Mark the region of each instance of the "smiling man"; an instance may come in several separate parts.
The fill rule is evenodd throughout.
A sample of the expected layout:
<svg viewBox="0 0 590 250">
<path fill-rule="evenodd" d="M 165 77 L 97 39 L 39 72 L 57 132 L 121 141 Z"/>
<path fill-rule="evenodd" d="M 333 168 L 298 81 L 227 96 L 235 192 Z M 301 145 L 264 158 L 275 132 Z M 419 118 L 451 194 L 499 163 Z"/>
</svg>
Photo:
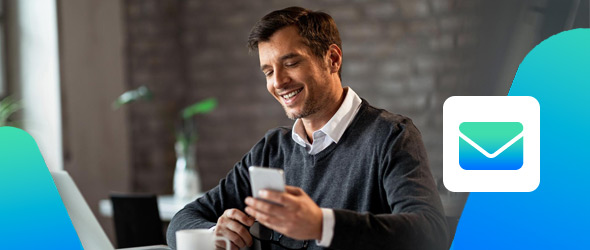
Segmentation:
<svg viewBox="0 0 590 250">
<path fill-rule="evenodd" d="M 248 44 L 251 50 L 257 50 L 269 93 L 282 105 L 288 117 L 296 121 L 291 129 L 283 127 L 270 130 L 234 167 L 218 186 L 207 192 L 204 196 L 189 204 L 174 217 L 168 230 L 168 245 L 175 247 L 175 232 L 182 229 L 197 228 L 210 228 L 218 235 L 226 237 L 232 242 L 232 250 L 251 245 L 254 239 L 260 240 L 267 249 L 448 249 L 446 225 L 442 208 L 428 165 L 427 158 L 420 134 L 409 118 L 372 107 L 349 87 L 343 88 L 340 75 L 343 57 L 341 41 L 334 20 L 326 13 L 292 7 L 269 13 L 256 24 L 250 34 Z M 260 197 L 273 203 L 252 198 L 248 170 L 248 166 L 265 166 L 284 170 L 287 186 L 285 192 L 262 191 Z"/>
<path fill-rule="evenodd" d="M 305 41 L 299 34 L 298 28 L 294 26 L 288 26 L 276 32 L 264 42 L 258 44 L 259 55 L 261 64 L 261 69 L 267 80 L 267 89 L 282 105 L 288 117 L 293 120 L 301 118 L 305 121 L 319 120 L 318 123 L 325 124 L 338 109 L 344 97 L 339 77 L 337 73 L 341 63 L 342 53 L 339 47 L 335 44 L 330 45 L 327 51 L 328 57 L 321 59 L 312 53 Z"/>
</svg>

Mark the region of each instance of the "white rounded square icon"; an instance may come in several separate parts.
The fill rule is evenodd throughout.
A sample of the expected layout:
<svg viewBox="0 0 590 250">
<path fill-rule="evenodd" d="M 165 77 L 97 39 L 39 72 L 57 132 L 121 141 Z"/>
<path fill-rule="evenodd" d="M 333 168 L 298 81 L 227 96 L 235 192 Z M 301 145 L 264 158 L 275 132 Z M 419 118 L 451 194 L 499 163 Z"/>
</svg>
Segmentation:
<svg viewBox="0 0 590 250">
<path fill-rule="evenodd" d="M 540 182 L 540 109 L 539 104 L 535 98 L 527 96 L 456 96 L 446 99 L 443 108 L 443 181 L 446 188 L 454 192 L 530 192 L 535 190 Z"/>
</svg>

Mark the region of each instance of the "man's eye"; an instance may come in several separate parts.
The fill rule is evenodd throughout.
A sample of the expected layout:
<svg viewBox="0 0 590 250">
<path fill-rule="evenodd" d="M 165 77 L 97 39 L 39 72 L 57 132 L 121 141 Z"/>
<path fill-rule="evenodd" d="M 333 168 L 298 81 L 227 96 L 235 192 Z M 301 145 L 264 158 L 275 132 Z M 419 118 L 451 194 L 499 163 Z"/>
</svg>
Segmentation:
<svg viewBox="0 0 590 250">
<path fill-rule="evenodd" d="M 263 72 L 266 77 L 270 77 L 272 75 L 273 71 L 266 71 L 268 72 Z"/>
<path fill-rule="evenodd" d="M 297 61 L 295 62 L 291 62 L 284 64 L 289 67 L 294 66 L 295 66 L 300 62 Z"/>
</svg>

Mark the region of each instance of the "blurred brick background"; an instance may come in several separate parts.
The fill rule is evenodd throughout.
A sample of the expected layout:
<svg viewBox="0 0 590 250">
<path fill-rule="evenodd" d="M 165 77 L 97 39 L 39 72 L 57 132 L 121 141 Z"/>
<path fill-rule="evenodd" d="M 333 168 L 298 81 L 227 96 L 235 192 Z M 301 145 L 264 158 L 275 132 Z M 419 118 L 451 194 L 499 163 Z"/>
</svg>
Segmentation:
<svg viewBox="0 0 590 250">
<path fill-rule="evenodd" d="M 257 54 L 249 55 L 246 46 L 246 39 L 253 24 L 270 11 L 296 5 L 315 10 L 322 10 L 333 16 L 339 28 L 343 42 L 343 85 L 352 87 L 359 95 L 375 106 L 411 117 L 421 131 L 429 154 L 430 164 L 448 213 L 459 215 L 462 204 L 455 206 L 457 198 L 447 192 L 442 184 L 442 106 L 447 97 L 454 95 L 506 95 L 519 63 L 533 46 L 547 37 L 562 30 L 566 17 L 552 15 L 548 10 L 563 6 L 558 0 L 538 1 L 424 0 L 397 0 L 387 1 L 367 0 L 345 1 L 341 0 L 301 1 L 258 0 L 246 1 L 145 0 L 128 0 L 123 2 L 125 29 L 127 87 L 131 89 L 146 84 L 155 94 L 154 102 L 131 105 L 129 115 L 132 152 L 132 189 L 137 192 L 172 193 L 172 178 L 175 164 L 174 139 L 174 125 L 180 109 L 199 100 L 210 97 L 218 97 L 219 105 L 215 112 L 196 118 L 200 137 L 196 154 L 204 190 L 212 189 L 227 172 L 270 128 L 294 123 L 286 118 L 280 105 L 266 92 L 265 81 L 259 67 Z M 555 29 L 538 29 L 559 22 Z M 557 13 L 570 13 L 566 10 Z"/>
<path fill-rule="evenodd" d="M 173 130 L 178 111 L 185 106 L 207 97 L 217 97 L 220 105 L 214 112 L 197 118 L 200 135 L 197 160 L 205 190 L 212 188 L 227 172 L 263 135 L 267 130 L 277 126 L 293 124 L 285 116 L 281 107 L 266 91 L 264 78 L 259 69 L 257 54 L 249 55 L 245 43 L 251 27 L 260 17 L 273 10 L 295 5 L 326 12 L 333 16 L 340 30 L 343 42 L 343 84 L 351 87 L 362 97 L 375 106 L 411 117 L 422 132 L 429 155 L 432 170 L 437 180 L 442 178 L 442 104 L 447 97 L 470 90 L 468 72 L 473 58 L 468 56 L 479 38 L 475 32 L 479 24 L 476 10 L 481 7 L 479 1 L 433 1 L 415 0 L 393 1 L 355 1 L 351 2 L 334 0 L 316 1 L 185 1 L 160 0 L 127 0 L 124 5 L 124 18 L 126 25 L 127 83 L 129 90 L 145 84 L 154 92 L 155 98 L 153 102 L 131 105 L 130 112 L 133 172 L 133 190 L 140 192 L 171 193 L 175 159 Z"/>
</svg>

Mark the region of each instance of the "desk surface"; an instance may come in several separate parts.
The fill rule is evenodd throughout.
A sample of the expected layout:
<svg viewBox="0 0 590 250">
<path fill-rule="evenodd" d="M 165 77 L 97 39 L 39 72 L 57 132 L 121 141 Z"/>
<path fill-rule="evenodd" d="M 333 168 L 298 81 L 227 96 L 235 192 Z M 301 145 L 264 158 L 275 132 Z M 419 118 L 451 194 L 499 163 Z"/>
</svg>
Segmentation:
<svg viewBox="0 0 590 250">
<path fill-rule="evenodd" d="M 170 221 L 174 215 L 186 205 L 202 195 L 202 194 L 193 198 L 187 199 L 182 199 L 176 198 L 172 195 L 166 195 L 158 196 L 158 208 L 160 213 L 160 217 L 162 221 Z M 113 213 L 112 206 L 110 199 L 104 199 L 99 201 L 99 211 L 102 216 L 108 217 L 112 217 Z"/>
</svg>

